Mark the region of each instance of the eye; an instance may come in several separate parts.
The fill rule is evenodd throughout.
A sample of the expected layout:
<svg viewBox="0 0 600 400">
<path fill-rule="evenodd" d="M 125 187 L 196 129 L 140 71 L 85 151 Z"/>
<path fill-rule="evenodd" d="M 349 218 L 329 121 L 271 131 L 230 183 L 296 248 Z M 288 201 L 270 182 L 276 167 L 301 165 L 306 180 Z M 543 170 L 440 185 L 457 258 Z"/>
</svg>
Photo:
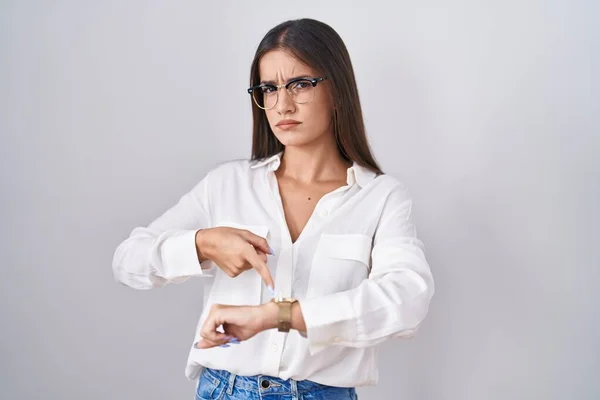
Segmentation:
<svg viewBox="0 0 600 400">
<path fill-rule="evenodd" d="M 305 80 L 301 80 L 293 83 L 291 89 L 294 90 L 300 90 L 307 89 L 311 87 L 312 87 L 312 83 L 309 81 Z"/>
<path fill-rule="evenodd" d="M 276 92 L 277 88 L 273 86 L 269 86 L 265 85 L 266 86 L 262 86 L 260 89 L 263 94 L 267 94 L 271 93 Z"/>
</svg>

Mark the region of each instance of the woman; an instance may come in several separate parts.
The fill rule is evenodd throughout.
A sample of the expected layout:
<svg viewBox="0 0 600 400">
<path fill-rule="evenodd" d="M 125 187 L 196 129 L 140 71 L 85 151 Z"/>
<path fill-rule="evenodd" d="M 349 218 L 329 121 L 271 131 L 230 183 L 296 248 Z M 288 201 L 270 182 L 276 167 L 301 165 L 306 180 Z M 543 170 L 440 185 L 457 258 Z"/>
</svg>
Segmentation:
<svg viewBox="0 0 600 400">
<path fill-rule="evenodd" d="M 327 24 L 308 19 L 283 22 L 268 32 L 260 44 L 251 67 L 251 88 L 254 118 L 252 160 L 225 163 L 211 171 L 175 205 L 147 227 L 137 227 L 115 252 L 113 267 L 116 280 L 134 288 L 146 289 L 184 281 L 192 277 L 205 277 L 204 306 L 190 351 L 186 371 L 188 379 L 199 378 L 196 399 L 256 399 L 268 395 L 273 399 L 356 399 L 355 387 L 377 383 L 376 346 L 391 337 L 410 337 L 425 318 L 434 289 L 433 278 L 411 220 L 411 200 L 403 184 L 381 172 L 368 147 L 355 78 L 348 53 L 339 35 Z"/>
</svg>

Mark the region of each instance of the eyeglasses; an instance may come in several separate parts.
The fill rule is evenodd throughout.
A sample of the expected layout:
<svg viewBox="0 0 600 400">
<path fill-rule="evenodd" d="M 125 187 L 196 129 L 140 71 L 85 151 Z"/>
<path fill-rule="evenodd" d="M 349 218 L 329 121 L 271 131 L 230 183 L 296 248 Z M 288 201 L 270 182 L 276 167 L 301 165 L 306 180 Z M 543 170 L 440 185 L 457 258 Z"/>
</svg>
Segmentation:
<svg viewBox="0 0 600 400">
<path fill-rule="evenodd" d="M 295 78 L 284 84 L 279 85 L 265 84 L 256 85 L 246 90 L 252 97 L 256 105 L 260 108 L 266 110 L 272 109 L 277 105 L 279 97 L 279 89 L 284 87 L 294 102 L 298 104 L 306 104 L 313 100 L 315 95 L 315 88 L 317 84 L 328 78 L 324 77 L 318 77 L 314 78 L 304 77 Z"/>
</svg>

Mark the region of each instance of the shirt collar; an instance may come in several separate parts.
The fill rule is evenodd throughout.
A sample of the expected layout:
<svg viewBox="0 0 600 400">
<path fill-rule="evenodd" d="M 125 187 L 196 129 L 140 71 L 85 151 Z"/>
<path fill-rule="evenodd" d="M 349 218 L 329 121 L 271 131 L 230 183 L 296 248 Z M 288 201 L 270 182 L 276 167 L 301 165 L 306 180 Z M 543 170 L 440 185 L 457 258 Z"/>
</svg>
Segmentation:
<svg viewBox="0 0 600 400">
<path fill-rule="evenodd" d="M 376 173 L 367 168 L 360 165 L 353 161 L 353 166 L 348 169 L 348 184 L 356 182 L 361 188 L 364 187 L 376 177 Z"/>
<path fill-rule="evenodd" d="M 372 171 L 354 162 L 353 164 L 347 171 L 347 184 L 350 186 L 356 183 L 362 188 L 376 177 L 376 174 Z M 254 169 L 266 166 L 269 171 L 276 171 L 280 165 L 282 152 L 272 156 L 258 161 L 254 161 L 250 168 Z"/>
<path fill-rule="evenodd" d="M 255 161 L 253 163 L 250 168 L 255 169 L 260 167 L 267 166 L 270 171 L 274 171 L 278 169 L 280 165 L 282 152 L 279 153 L 270 157 Z"/>
</svg>

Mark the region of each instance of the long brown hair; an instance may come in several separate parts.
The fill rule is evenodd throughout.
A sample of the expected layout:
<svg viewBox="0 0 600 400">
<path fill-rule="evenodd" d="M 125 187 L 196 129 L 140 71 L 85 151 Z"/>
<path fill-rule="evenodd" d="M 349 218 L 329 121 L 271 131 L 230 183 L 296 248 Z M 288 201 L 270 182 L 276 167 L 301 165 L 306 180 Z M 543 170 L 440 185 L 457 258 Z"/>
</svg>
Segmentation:
<svg viewBox="0 0 600 400">
<path fill-rule="evenodd" d="M 345 45 L 335 30 L 325 23 L 312 19 L 299 19 L 284 22 L 271 29 L 260 42 L 251 66 L 250 86 L 260 85 L 259 66 L 261 58 L 268 52 L 274 50 L 285 50 L 302 62 L 326 76 L 335 108 L 332 116 L 336 142 L 342 157 L 369 169 L 378 174 L 382 173 L 370 150 L 366 134 L 355 77 L 349 54 Z M 252 159 L 256 160 L 272 156 L 284 150 L 284 146 L 277 140 L 270 127 L 265 112 L 252 101 L 253 129 Z"/>
</svg>

